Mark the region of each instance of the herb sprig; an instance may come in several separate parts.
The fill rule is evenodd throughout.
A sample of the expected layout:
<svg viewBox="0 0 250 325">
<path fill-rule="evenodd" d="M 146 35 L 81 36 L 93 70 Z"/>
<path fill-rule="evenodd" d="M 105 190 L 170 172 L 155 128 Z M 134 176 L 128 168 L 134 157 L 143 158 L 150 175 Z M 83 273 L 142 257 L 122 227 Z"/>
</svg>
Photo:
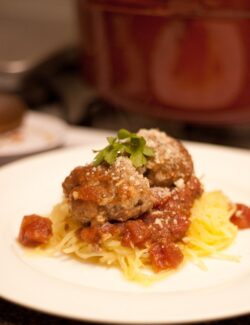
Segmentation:
<svg viewBox="0 0 250 325">
<path fill-rule="evenodd" d="M 137 168 L 144 166 L 147 162 L 147 157 L 154 157 L 154 150 L 150 147 L 146 145 L 146 141 L 143 137 L 136 134 L 137 133 L 132 133 L 125 129 L 120 129 L 118 132 L 117 137 L 108 137 L 107 140 L 109 144 L 103 150 L 93 151 L 98 153 L 95 157 L 93 162 L 94 166 L 97 166 L 104 162 L 110 165 L 114 163 L 118 156 L 128 156 L 132 162 L 133 166 Z"/>
</svg>

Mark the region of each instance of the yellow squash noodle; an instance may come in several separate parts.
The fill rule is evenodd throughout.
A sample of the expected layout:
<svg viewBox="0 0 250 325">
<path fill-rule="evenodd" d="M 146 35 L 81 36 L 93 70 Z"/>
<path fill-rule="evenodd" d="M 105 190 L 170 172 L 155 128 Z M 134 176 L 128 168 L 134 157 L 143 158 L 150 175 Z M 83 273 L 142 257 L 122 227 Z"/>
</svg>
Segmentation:
<svg viewBox="0 0 250 325">
<path fill-rule="evenodd" d="M 206 192 L 197 200 L 195 202 L 191 211 L 191 223 L 187 235 L 183 240 L 185 242 L 184 249 L 185 254 L 190 257 L 201 265 L 199 257 L 209 256 L 236 260 L 238 258 L 232 256 L 222 255 L 220 252 L 232 244 L 237 234 L 237 227 L 231 223 L 230 218 L 235 209 L 234 205 L 229 200 L 222 192 L 218 191 Z"/>
</svg>

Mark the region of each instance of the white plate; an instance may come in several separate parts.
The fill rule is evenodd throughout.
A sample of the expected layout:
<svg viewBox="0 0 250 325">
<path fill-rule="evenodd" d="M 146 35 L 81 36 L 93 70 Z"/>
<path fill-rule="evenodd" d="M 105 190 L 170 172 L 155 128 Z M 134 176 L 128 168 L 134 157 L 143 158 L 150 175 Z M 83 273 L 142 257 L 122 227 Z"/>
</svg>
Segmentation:
<svg viewBox="0 0 250 325">
<path fill-rule="evenodd" d="M 76 319 L 106 322 L 129 323 L 175 323 L 210 320 L 250 313 L 250 230 L 240 232 L 235 243 L 229 250 L 229 254 L 240 255 L 240 263 L 207 259 L 208 272 L 201 270 L 189 263 L 170 277 L 150 287 L 145 288 L 124 280 L 119 271 L 98 266 L 92 266 L 66 258 L 51 258 L 25 255 L 15 242 L 21 220 L 23 215 L 33 213 L 46 214 L 61 198 L 61 183 L 71 169 L 92 159 L 92 153 L 89 147 L 60 150 L 40 155 L 11 164 L 0 169 L 0 254 L 1 258 L 0 277 L 0 295 L 9 300 L 39 310 Z M 249 178 L 250 152 L 198 144 L 187 144 L 195 162 L 197 174 L 202 176 L 207 189 L 221 189 L 234 200 L 249 203 L 250 193 Z"/>
<path fill-rule="evenodd" d="M 64 143 L 65 135 L 65 123 L 61 120 L 53 116 L 47 114 L 35 112 L 28 112 L 25 116 L 22 125 L 18 128 L 14 130 L 4 134 L 0 134 L 0 163 L 3 162 L 4 163 L 20 157 L 34 153 L 52 149 L 60 146 Z"/>
</svg>

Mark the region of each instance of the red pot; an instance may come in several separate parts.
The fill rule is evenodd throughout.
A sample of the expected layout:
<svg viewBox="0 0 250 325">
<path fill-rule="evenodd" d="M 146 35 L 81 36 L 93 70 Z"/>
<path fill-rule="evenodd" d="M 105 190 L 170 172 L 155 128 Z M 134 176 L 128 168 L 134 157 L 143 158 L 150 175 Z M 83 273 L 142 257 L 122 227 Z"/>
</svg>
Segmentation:
<svg viewBox="0 0 250 325">
<path fill-rule="evenodd" d="M 187 0 L 78 0 L 78 7 L 81 36 L 80 43 L 83 72 L 85 78 L 98 92 L 100 96 L 114 105 L 128 109 L 168 119 L 202 123 L 250 123 L 250 0 Z"/>
</svg>

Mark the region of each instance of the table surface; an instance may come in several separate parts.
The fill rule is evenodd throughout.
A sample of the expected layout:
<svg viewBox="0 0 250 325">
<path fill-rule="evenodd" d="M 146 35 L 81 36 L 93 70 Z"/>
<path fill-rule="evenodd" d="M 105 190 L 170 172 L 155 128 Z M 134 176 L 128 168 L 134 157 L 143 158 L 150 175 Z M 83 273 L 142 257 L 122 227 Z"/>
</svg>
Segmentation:
<svg viewBox="0 0 250 325">
<path fill-rule="evenodd" d="M 54 316 L 48 315 L 25 308 L 16 305 L 8 302 L 0 298 L 0 325 L 61 325 L 69 325 L 90 324 L 90 323 L 71 320 Z M 245 316 L 226 320 L 212 322 L 200 323 L 195 324 L 212 325 L 241 325 L 250 324 L 250 316 Z"/>
<path fill-rule="evenodd" d="M 34 324 L 43 325 L 51 325 L 49 324 L 57 325 L 62 324 L 69 325 L 86 324 L 90 324 L 87 322 L 81 322 L 58 317 L 50 315 L 22 307 L 12 303 L 0 298 L 0 325 L 36 325 Z M 96 130 L 85 128 L 75 128 L 68 128 L 65 145 L 67 147 L 92 143 L 96 143 L 105 136 L 110 135 L 111 132 L 106 131 Z M 201 324 L 229 325 L 235 325 L 250 324 L 250 314 L 245 316 L 239 317 L 223 320 L 211 322 L 205 322 Z M 200 324 L 202 323 L 195 323 Z"/>
</svg>

